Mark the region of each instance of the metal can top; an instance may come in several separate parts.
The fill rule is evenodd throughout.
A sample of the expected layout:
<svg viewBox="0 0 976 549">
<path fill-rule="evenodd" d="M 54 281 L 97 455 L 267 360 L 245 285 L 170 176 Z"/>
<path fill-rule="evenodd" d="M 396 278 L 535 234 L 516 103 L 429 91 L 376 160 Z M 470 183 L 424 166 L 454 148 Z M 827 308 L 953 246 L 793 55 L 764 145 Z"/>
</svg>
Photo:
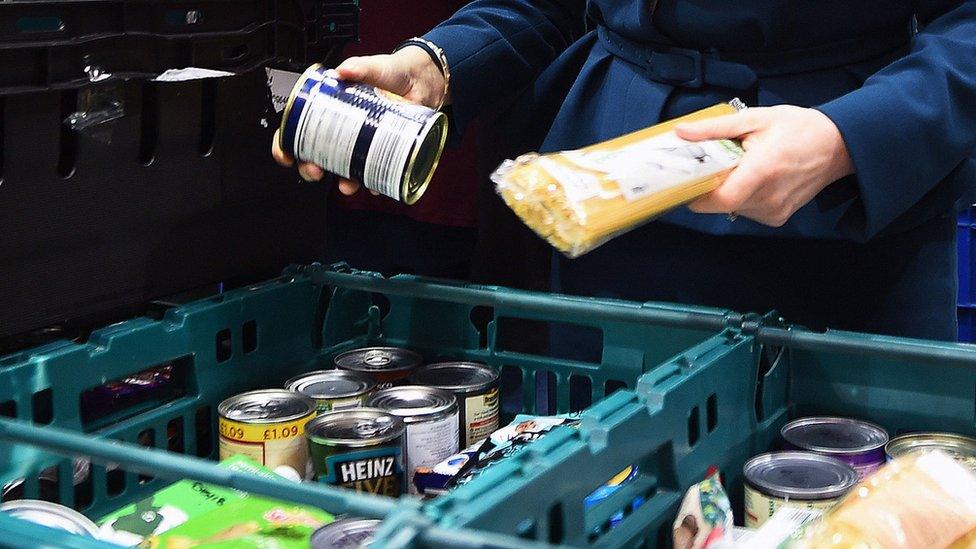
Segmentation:
<svg viewBox="0 0 976 549">
<path fill-rule="evenodd" d="M 423 362 L 422 356 L 410 350 L 396 347 L 371 347 L 353 350 L 341 354 L 335 357 L 334 362 L 336 366 L 341 369 L 368 373 L 379 372 L 408 371 L 415 368 Z"/>
<path fill-rule="evenodd" d="M 413 423 L 425 421 L 449 415 L 457 411 L 457 399 L 452 393 L 437 388 L 421 386 L 401 386 L 380 390 L 367 400 L 366 406 L 383 409 L 402 418 L 405 423 Z"/>
<path fill-rule="evenodd" d="M 847 454 L 865 452 L 881 449 L 888 441 L 888 434 L 881 426 L 864 421 L 838 417 L 808 417 L 789 422 L 781 430 L 781 434 L 785 441 L 796 448 L 826 454 Z"/>
<path fill-rule="evenodd" d="M 499 376 L 495 370 L 481 363 L 469 362 L 445 362 L 423 366 L 417 369 L 411 376 L 411 381 L 416 384 L 435 387 L 455 392 L 465 393 L 482 391 L 488 389 L 498 380 Z"/>
<path fill-rule="evenodd" d="M 396 439 L 405 431 L 405 425 L 402 419 L 384 410 L 371 408 L 356 408 L 325 413 L 308 423 L 305 428 L 307 437 L 311 440 L 326 444 L 356 447 L 372 446 Z"/>
<path fill-rule="evenodd" d="M 380 519 L 369 519 L 345 518 L 328 524 L 315 531 L 310 539 L 312 549 L 341 549 L 366 547 L 372 540 L 381 523 Z"/>
<path fill-rule="evenodd" d="M 315 399 L 333 399 L 359 396 L 367 393 L 375 389 L 376 384 L 371 378 L 353 371 L 337 370 L 324 370 L 310 372 L 288 380 L 285 385 L 287 390 L 298 392 Z"/>
<path fill-rule="evenodd" d="M 976 439 L 956 434 L 933 432 L 924 432 L 901 435 L 891 439 L 885 448 L 888 456 L 895 458 L 916 452 L 923 453 L 938 450 L 943 452 L 958 462 L 963 464 L 972 470 L 976 472 Z"/>
<path fill-rule="evenodd" d="M 266 389 L 243 393 L 229 398 L 220 403 L 218 410 L 220 416 L 233 421 L 258 424 L 299 419 L 313 413 L 317 410 L 317 403 L 307 396 L 284 389 Z"/>
<path fill-rule="evenodd" d="M 746 462 L 743 471 L 746 482 L 767 495 L 782 498 L 805 500 L 817 500 L 832 499 L 843 495 L 858 483 L 858 473 L 854 468 L 839 459 L 809 452 L 782 452 L 762 454 Z"/>
<path fill-rule="evenodd" d="M 0 512 L 5 513 L 17 518 L 48 527 L 67 531 L 76 534 L 97 538 L 99 530 L 93 522 L 73 509 L 57 504 L 45 501 L 25 499 L 10 501 L 0 504 Z"/>
</svg>

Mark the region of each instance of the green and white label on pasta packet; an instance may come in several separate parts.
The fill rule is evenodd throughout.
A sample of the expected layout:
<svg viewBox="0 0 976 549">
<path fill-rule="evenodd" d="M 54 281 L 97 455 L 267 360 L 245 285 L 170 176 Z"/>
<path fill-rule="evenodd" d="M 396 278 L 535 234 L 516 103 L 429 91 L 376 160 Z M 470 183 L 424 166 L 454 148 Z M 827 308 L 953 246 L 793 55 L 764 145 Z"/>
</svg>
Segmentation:
<svg viewBox="0 0 976 549">
<path fill-rule="evenodd" d="M 123 507 L 98 520 L 102 539 L 125 545 L 134 545 L 151 535 L 158 535 L 201 515 L 249 497 L 248 493 L 231 488 L 190 480 L 182 480 L 160 490 L 154 494 L 135 503 Z M 234 456 L 218 464 L 220 468 L 271 478 L 278 477 L 275 473 L 244 456 Z"/>
</svg>

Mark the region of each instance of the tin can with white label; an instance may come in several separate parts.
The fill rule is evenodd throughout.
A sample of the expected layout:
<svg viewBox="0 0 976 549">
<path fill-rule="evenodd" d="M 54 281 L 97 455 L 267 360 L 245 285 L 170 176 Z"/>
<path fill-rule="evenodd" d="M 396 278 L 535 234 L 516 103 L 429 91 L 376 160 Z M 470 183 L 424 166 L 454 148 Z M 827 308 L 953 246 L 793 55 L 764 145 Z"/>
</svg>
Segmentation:
<svg viewBox="0 0 976 549">
<path fill-rule="evenodd" d="M 365 493 L 398 497 L 403 493 L 404 481 L 403 447 L 406 427 L 402 419 L 383 410 L 367 408 L 357 408 L 325 413 L 309 423 L 306 427 L 311 462 L 316 478 L 320 482 Z"/>
<path fill-rule="evenodd" d="M 413 384 L 439 388 L 453 393 L 458 398 L 460 430 L 460 448 L 466 448 L 477 442 L 486 438 L 499 427 L 499 375 L 495 370 L 483 364 L 472 362 L 445 362 L 423 366 L 417 369 L 411 377 Z"/>
<path fill-rule="evenodd" d="M 881 467 L 886 461 L 884 449 L 889 440 L 888 434 L 882 427 L 869 422 L 847 418 L 835 417 L 809 417 L 794 420 L 786 424 L 781 430 L 781 436 L 792 450 L 808 451 L 837 458 L 851 465 L 858 473 L 862 480 Z"/>
<path fill-rule="evenodd" d="M 409 103 L 399 97 L 370 86 L 339 80 L 336 72 L 317 63 L 305 71 L 295 84 L 284 110 L 279 136 L 281 150 L 299 160 L 314 163 L 326 171 L 360 183 L 372 190 L 409 205 L 414 203 L 423 195 L 437 166 L 446 141 L 448 123 L 445 114 L 423 106 Z"/>
<path fill-rule="evenodd" d="M 356 372 L 371 377 L 377 384 L 377 389 L 383 389 L 406 384 L 411 373 L 422 364 L 423 358 L 418 354 L 410 350 L 397 347 L 367 347 L 346 352 L 334 357 L 334 364 L 338 369 Z"/>
<path fill-rule="evenodd" d="M 307 443 L 305 437 L 305 425 L 316 416 L 317 405 L 314 400 L 304 395 L 283 389 L 268 389 L 248 392 L 226 399 L 218 405 L 219 457 L 222 460 L 234 455 L 244 455 L 272 470 L 280 466 L 290 467 L 302 475 L 308 475 L 309 471 Z"/>
<path fill-rule="evenodd" d="M 367 402 L 367 406 L 383 409 L 401 418 L 406 425 L 405 460 L 409 493 L 419 493 L 412 479 L 418 467 L 432 467 L 459 451 L 459 436 L 458 405 L 456 397 L 449 392 L 437 388 L 418 386 L 400 386 L 378 391 Z"/>
<path fill-rule="evenodd" d="M 285 383 L 285 388 L 305 395 L 316 400 L 319 413 L 359 407 L 363 406 L 367 398 L 376 389 L 376 384 L 370 377 L 349 371 L 335 370 L 323 370 L 310 372 L 293 378 Z"/>
<path fill-rule="evenodd" d="M 46 501 L 25 499 L 10 501 L 0 504 L 0 513 L 8 514 L 16 518 L 51 528 L 62 530 L 78 535 L 97 539 L 99 535 L 99 529 L 91 520 L 74 510 L 64 506 Z"/>
<path fill-rule="evenodd" d="M 746 462 L 743 471 L 745 482 L 745 524 L 747 528 L 758 528 L 783 507 L 787 507 L 825 511 L 831 508 L 858 483 L 858 472 L 847 463 L 835 458 L 809 452 L 781 452 L 758 455 Z"/>
</svg>

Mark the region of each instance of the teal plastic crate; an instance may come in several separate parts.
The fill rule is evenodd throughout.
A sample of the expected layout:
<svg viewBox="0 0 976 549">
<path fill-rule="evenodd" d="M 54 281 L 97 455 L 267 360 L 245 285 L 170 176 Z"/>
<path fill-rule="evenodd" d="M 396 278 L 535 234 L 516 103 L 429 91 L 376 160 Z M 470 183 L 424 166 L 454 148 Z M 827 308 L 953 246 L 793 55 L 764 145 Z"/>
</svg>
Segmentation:
<svg viewBox="0 0 976 549">
<path fill-rule="evenodd" d="M 752 319 L 738 314 L 702 308 L 563 297 L 489 287 L 455 285 L 404 277 L 388 280 L 369 274 L 315 267 L 295 269 L 278 279 L 169 310 L 162 319 L 139 318 L 94 332 L 86 343 L 59 342 L 0 359 L 0 411 L 11 417 L 0 422 L 0 484 L 24 478 L 25 497 L 38 497 L 38 472 L 54 465 L 60 480 L 56 500 L 95 518 L 157 490 L 171 479 L 193 478 L 321 507 L 329 511 L 386 519 L 380 537 L 383 546 L 454 546 L 478 543 L 501 547 L 530 546 L 533 541 L 512 536 L 503 516 L 479 531 L 452 523 L 444 509 L 407 498 L 398 500 L 361 495 L 314 484 L 300 485 L 235 474 L 215 467 L 215 407 L 224 397 L 255 388 L 280 386 L 289 376 L 328 365 L 335 354 L 358 346 L 376 344 L 406 345 L 423 353 L 430 360 L 449 358 L 480 360 L 509 373 L 501 389 L 509 404 L 506 414 L 568 411 L 571 387 L 588 387 L 593 407 L 585 431 L 595 429 L 617 442 L 606 422 L 615 420 L 622 402 L 633 402 L 639 376 L 692 353 L 707 357 L 743 352 L 749 343 L 734 330 Z M 174 364 L 180 378 L 180 394 L 96 419 L 80 414 L 80 395 L 93 387 L 161 364 Z M 589 327 L 603 335 L 602 353 L 597 361 L 583 362 L 528 353 L 520 347 L 518 328 L 560 322 Z M 55 546 L 107 546 L 0 516 L 0 538 L 4 546 L 35 547 L 42 538 Z M 90 456 L 94 464 L 89 481 L 76 489 L 71 482 L 71 456 Z M 641 516 L 625 520 L 626 528 L 642 532 L 662 519 L 648 505 Z M 551 380 L 553 410 L 537 398 L 536 380 Z M 549 438 L 531 453 L 548 463 L 547 449 L 575 431 L 568 431 Z M 640 486 L 657 486 L 650 464 Z M 662 430 L 670 418 L 647 413 Z M 539 499 L 563 495 L 560 489 L 538 494 Z"/>
</svg>

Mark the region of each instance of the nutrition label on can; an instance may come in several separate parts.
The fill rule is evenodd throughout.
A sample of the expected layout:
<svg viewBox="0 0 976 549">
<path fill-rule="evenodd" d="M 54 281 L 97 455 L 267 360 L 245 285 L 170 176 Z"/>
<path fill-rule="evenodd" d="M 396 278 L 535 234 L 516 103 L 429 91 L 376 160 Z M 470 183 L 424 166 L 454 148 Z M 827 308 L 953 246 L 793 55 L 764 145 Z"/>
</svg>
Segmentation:
<svg viewBox="0 0 976 549">
<path fill-rule="evenodd" d="M 464 401 L 466 425 L 464 446 L 467 447 L 486 438 L 499 427 L 499 407 L 498 388 L 494 388 L 486 393 L 466 398 Z"/>
<path fill-rule="evenodd" d="M 458 452 L 458 416 L 456 413 L 434 421 L 408 424 L 406 434 L 406 449 L 407 477 L 409 493 L 419 493 L 413 482 L 414 473 L 417 467 L 426 466 L 431 467 Z"/>
<path fill-rule="evenodd" d="M 837 504 L 837 499 L 815 500 L 787 500 L 765 495 L 747 485 L 745 489 L 745 527 L 752 529 L 756 529 L 760 527 L 768 520 L 781 508 L 788 508 L 814 510 L 826 512 Z"/>
<path fill-rule="evenodd" d="M 219 458 L 222 460 L 234 455 L 244 455 L 271 469 L 285 465 L 304 475 L 308 468 L 308 453 L 307 444 L 304 434 L 304 426 L 314 416 L 310 416 L 294 421 L 272 424 L 247 424 L 219 418 Z"/>
</svg>

